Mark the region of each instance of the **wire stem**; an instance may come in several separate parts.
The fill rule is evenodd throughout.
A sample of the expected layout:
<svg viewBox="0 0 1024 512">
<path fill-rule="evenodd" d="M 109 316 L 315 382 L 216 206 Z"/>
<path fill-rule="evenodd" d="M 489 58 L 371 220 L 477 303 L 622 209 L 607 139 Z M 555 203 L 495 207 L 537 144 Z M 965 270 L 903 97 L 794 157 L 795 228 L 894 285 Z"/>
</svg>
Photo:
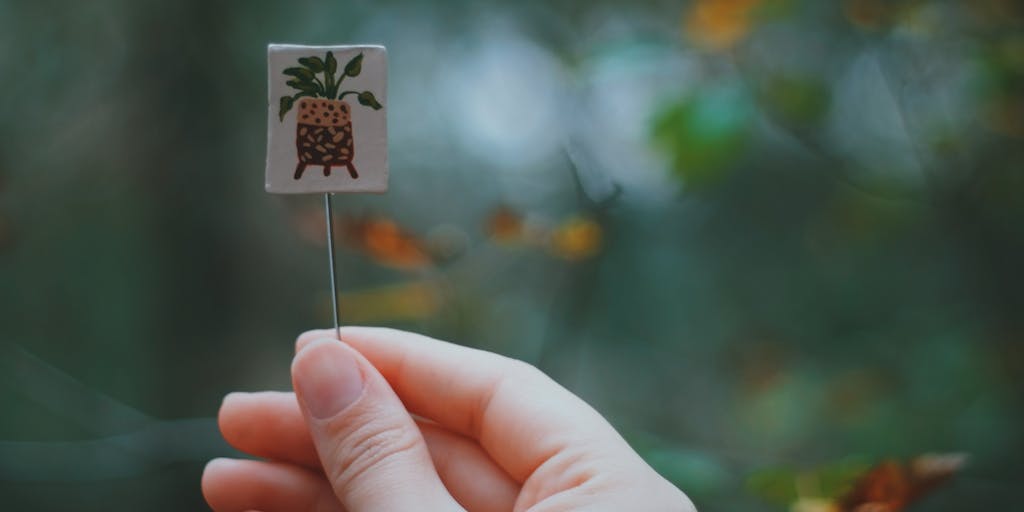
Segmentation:
<svg viewBox="0 0 1024 512">
<path fill-rule="evenodd" d="M 333 320 L 336 336 L 340 341 L 340 330 L 338 300 L 337 273 L 336 269 L 333 221 L 332 202 L 331 193 L 324 193 L 324 203 L 326 220 L 327 244 L 331 286 L 331 300 L 333 316 Z"/>
</svg>

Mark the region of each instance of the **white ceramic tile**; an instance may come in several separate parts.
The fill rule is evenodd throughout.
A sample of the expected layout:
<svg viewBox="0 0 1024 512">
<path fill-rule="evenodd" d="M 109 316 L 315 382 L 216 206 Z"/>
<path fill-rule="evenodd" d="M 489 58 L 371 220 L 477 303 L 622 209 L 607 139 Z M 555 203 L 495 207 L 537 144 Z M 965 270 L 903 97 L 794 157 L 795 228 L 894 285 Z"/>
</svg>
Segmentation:
<svg viewBox="0 0 1024 512">
<path fill-rule="evenodd" d="M 269 93 L 268 104 L 268 141 L 265 185 L 269 193 L 385 192 L 388 185 L 387 136 L 386 53 L 384 46 L 306 46 L 273 44 L 268 46 Z M 333 77 L 327 77 L 333 66 Z"/>
</svg>

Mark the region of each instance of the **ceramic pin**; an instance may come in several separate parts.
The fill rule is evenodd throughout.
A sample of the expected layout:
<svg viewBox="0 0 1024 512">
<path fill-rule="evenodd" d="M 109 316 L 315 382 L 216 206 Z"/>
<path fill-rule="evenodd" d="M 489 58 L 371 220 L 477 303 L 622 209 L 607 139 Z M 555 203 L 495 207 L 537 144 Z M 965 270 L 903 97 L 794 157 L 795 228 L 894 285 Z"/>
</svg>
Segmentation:
<svg viewBox="0 0 1024 512">
<path fill-rule="evenodd" d="M 381 46 L 306 46 L 270 44 L 268 48 L 269 89 L 268 108 L 268 143 L 265 184 L 267 192 L 291 194 L 341 192 L 386 192 L 388 183 L 386 112 L 386 49 Z"/>
</svg>

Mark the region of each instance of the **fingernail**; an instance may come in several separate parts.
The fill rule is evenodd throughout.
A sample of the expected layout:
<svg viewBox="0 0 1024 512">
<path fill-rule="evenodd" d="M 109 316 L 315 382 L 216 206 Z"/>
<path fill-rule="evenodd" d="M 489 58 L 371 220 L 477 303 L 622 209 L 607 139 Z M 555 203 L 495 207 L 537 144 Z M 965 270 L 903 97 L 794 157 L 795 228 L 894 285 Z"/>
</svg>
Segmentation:
<svg viewBox="0 0 1024 512">
<path fill-rule="evenodd" d="M 215 458 L 209 461 L 208 461 L 204 468 L 204 472 L 217 469 L 215 468 L 225 468 L 234 465 L 237 461 L 233 459 L 227 458 Z"/>
<path fill-rule="evenodd" d="M 222 407 L 230 402 L 239 401 L 237 400 L 242 400 L 250 393 L 240 392 L 230 392 L 223 397 L 222 402 Z"/>
<path fill-rule="evenodd" d="M 357 362 L 350 350 L 333 339 L 316 340 L 299 353 L 292 370 L 294 383 L 297 393 L 311 416 L 320 419 L 326 419 L 335 416 L 357 400 L 362 393 L 364 384 L 362 375 Z"/>
</svg>

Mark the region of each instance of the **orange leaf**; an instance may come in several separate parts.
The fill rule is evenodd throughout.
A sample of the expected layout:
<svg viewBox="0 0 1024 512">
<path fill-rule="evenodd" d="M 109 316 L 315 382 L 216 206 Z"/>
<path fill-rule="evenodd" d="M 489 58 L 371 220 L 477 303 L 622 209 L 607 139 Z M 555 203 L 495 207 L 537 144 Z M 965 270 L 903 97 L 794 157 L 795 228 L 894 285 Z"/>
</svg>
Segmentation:
<svg viewBox="0 0 1024 512">
<path fill-rule="evenodd" d="M 486 227 L 486 231 L 489 237 L 495 241 L 501 243 L 512 243 L 521 241 L 524 233 L 524 222 L 521 214 L 507 206 L 503 205 L 494 210 L 487 220 Z"/>
<path fill-rule="evenodd" d="M 684 22 L 687 35 L 695 44 L 714 50 L 724 50 L 729 49 L 745 37 L 750 32 L 754 8 L 760 4 L 760 0 L 697 0 L 692 5 L 686 15 Z"/>
<path fill-rule="evenodd" d="M 349 243 L 366 254 L 376 262 L 382 265 L 405 270 L 416 270 L 432 265 L 432 259 L 423 241 L 401 229 L 394 221 L 381 217 L 360 220 L 349 220 L 345 226 L 345 233 Z"/>
<path fill-rule="evenodd" d="M 893 460 L 884 461 L 859 478 L 853 489 L 840 500 L 840 509 L 845 512 L 897 512 L 905 510 L 907 506 L 939 486 L 946 481 L 963 466 L 966 458 L 963 454 L 946 454 L 944 455 L 923 455 L 914 459 L 907 464 Z"/>
</svg>

